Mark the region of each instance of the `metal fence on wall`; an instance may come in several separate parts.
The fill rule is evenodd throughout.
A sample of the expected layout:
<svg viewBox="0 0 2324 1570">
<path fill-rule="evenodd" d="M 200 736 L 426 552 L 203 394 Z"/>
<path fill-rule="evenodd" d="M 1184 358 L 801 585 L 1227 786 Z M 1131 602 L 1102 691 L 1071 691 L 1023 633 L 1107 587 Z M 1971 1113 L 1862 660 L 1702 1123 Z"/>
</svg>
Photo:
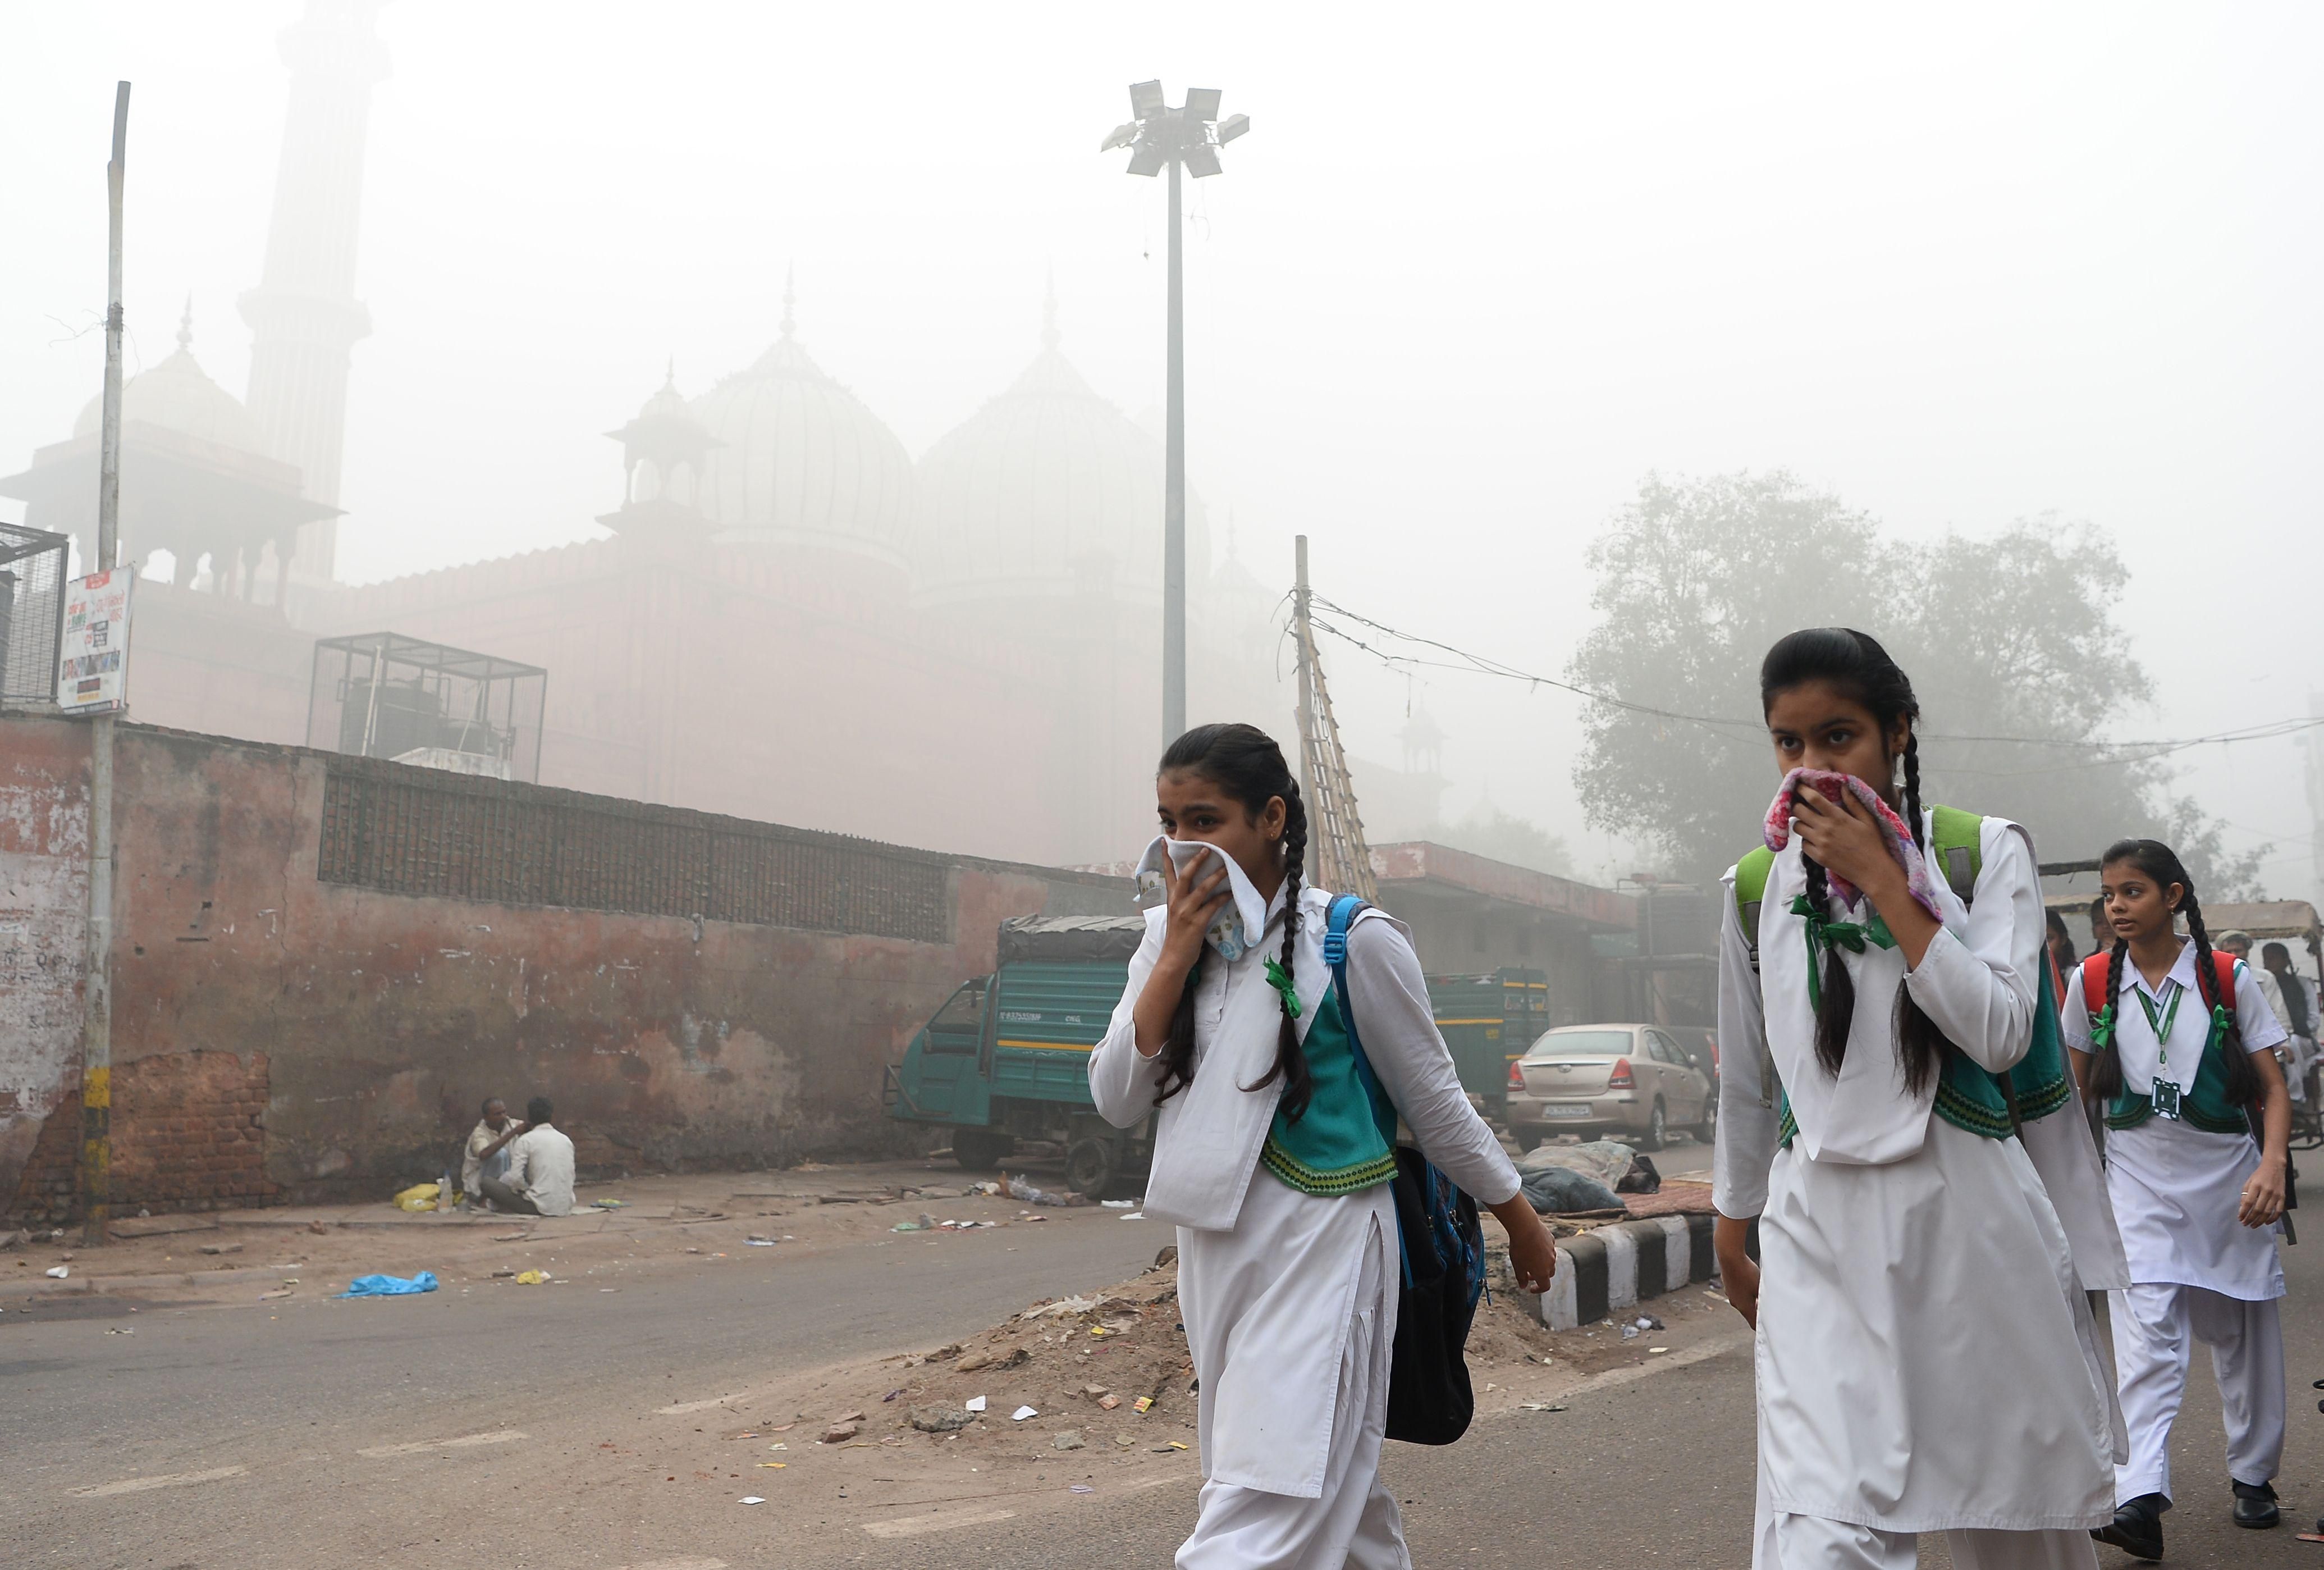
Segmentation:
<svg viewBox="0 0 2324 1570">
<path fill-rule="evenodd" d="M 334 762 L 328 766 L 318 873 L 321 881 L 402 894 L 764 924 L 936 943 L 951 941 L 949 868 L 942 860 L 845 838 L 671 809 L 596 804 L 559 792 L 374 764 Z"/>
<path fill-rule="evenodd" d="M 54 700 L 70 540 L 67 535 L 0 522 L 0 706 L 44 705 Z"/>
</svg>

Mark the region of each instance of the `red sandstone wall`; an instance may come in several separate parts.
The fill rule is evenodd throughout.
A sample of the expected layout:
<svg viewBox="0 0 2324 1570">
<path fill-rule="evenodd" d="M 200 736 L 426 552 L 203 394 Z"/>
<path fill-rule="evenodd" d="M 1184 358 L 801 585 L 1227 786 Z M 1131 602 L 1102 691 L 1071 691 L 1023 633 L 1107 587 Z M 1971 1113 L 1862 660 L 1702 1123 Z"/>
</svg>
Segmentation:
<svg viewBox="0 0 2324 1570">
<path fill-rule="evenodd" d="M 771 927 L 405 896 L 317 882 L 325 755 L 132 726 L 120 731 L 117 820 L 121 855 L 114 1048 L 115 1204 L 159 1209 L 255 1203 L 281 1196 L 375 1196 L 438 1169 L 468 1129 L 483 1096 L 549 1094 L 588 1165 L 638 1169 L 788 1159 L 871 1148 L 895 1136 L 878 1108 L 881 1068 L 959 981 L 991 967 L 999 920 L 1043 910 L 1054 884 L 1037 869 L 955 863 L 950 942 L 925 943 Z M 47 1054 L 44 1086 L 14 1114 L 21 1136 L 0 1152 L 0 1191 L 21 1214 L 51 1211 L 70 1159 L 76 1051 Z M 69 722 L 2 718 L 0 743 L 16 789 L 70 795 L 85 768 L 87 728 Z M 1111 892 L 1062 878 L 1054 885 L 1084 910 Z"/>
</svg>

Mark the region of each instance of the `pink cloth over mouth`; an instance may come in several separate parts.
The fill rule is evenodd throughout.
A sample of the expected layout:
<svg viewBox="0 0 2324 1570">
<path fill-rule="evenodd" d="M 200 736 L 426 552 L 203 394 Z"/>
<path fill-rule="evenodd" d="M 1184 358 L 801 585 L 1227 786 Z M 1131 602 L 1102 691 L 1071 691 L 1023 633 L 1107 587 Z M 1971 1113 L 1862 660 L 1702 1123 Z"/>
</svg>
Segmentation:
<svg viewBox="0 0 2324 1570">
<path fill-rule="evenodd" d="M 1794 794 L 1812 789 L 1837 805 L 1845 791 L 1871 813 L 1892 855 L 1906 872 L 1909 892 L 1932 916 L 1941 921 L 1942 916 L 1923 854 L 1904 820 L 1862 779 L 1840 771 L 1798 768 L 1786 774 L 1766 817 L 1762 834 L 1768 849 L 1780 852 L 1790 840 Z M 1826 869 L 1831 890 L 1851 909 L 1863 900 L 1862 892 L 1841 876 Z"/>
</svg>

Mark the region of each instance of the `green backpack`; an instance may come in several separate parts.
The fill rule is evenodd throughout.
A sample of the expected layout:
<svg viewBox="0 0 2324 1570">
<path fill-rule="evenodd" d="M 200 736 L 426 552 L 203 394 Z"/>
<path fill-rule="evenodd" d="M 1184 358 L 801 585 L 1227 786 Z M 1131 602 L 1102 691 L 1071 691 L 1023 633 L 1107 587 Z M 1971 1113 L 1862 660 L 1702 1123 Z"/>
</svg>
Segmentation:
<svg viewBox="0 0 2324 1570">
<path fill-rule="evenodd" d="M 1937 1113 L 1963 1130 L 1993 1139 L 2015 1135 L 2024 1122 L 2046 1116 L 2071 1100 L 2072 1090 L 2048 965 L 2038 965 L 2033 1043 L 2025 1057 L 2005 1075 L 1985 1070 L 1958 1048 L 1947 1044 L 1935 1104 Z M 1929 857 L 1965 907 L 1972 906 L 1982 866 L 1982 816 L 1941 806 L 1932 807 Z M 1735 899 L 1754 974 L 1757 974 L 1759 918 L 1775 854 L 1763 845 L 1742 856 L 1736 866 Z M 1781 1107 L 1779 1138 L 1787 1144 L 1796 1128 L 1763 1034 L 1761 1104 Z"/>
</svg>

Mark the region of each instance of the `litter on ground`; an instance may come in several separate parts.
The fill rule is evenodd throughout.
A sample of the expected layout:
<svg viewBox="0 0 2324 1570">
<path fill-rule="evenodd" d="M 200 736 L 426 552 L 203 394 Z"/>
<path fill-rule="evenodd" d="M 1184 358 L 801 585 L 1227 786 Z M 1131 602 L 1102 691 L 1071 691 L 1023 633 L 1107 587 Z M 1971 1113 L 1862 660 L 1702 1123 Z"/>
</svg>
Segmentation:
<svg viewBox="0 0 2324 1570">
<path fill-rule="evenodd" d="M 382 1273 L 358 1277 L 350 1282 L 348 1289 L 337 1296 L 343 1298 L 388 1297 L 429 1293 L 438 1290 L 438 1283 L 432 1272 L 423 1270 L 409 1279 Z"/>
</svg>

